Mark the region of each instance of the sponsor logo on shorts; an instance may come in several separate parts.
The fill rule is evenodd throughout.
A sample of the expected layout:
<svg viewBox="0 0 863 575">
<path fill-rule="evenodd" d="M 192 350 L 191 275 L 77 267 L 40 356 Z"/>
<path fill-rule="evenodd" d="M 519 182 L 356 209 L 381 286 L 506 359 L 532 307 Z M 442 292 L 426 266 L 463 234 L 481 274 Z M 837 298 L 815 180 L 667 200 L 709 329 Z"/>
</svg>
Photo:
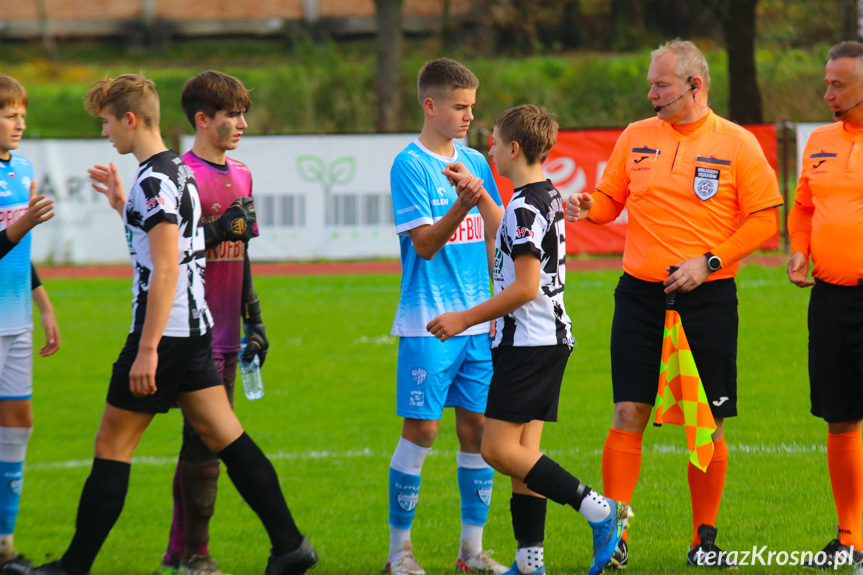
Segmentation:
<svg viewBox="0 0 863 575">
<path fill-rule="evenodd" d="M 420 391 L 411 391 L 410 394 L 410 402 L 409 402 L 411 406 L 424 406 L 424 392 Z"/>
<path fill-rule="evenodd" d="M 411 374 L 415 384 L 419 385 L 423 384 L 427 376 L 427 371 L 422 368 L 418 368 L 411 371 Z"/>
<path fill-rule="evenodd" d="M 718 407 L 722 405 L 727 401 L 730 399 L 724 395 L 717 400 L 713 401 L 712 402 L 713 405 Z"/>
</svg>

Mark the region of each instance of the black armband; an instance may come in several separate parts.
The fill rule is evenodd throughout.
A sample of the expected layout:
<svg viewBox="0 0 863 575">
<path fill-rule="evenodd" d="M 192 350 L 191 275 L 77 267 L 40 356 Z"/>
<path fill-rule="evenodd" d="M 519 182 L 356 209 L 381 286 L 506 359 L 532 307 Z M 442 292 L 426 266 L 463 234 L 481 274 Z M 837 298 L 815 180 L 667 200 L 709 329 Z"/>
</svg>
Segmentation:
<svg viewBox="0 0 863 575">
<path fill-rule="evenodd" d="M 8 237 L 7 230 L 3 229 L 0 233 L 0 260 L 3 257 L 17 245 L 11 241 Z"/>
<path fill-rule="evenodd" d="M 35 268 L 31 261 L 31 291 L 35 290 L 42 285 L 41 281 L 37 273 Z"/>
</svg>

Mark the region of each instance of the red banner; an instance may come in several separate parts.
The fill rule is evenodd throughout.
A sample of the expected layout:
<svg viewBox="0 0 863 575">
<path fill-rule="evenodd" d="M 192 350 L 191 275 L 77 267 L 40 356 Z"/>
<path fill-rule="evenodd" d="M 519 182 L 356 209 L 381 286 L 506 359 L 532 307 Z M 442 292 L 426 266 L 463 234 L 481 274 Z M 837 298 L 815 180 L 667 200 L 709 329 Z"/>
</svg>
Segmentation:
<svg viewBox="0 0 863 575">
<path fill-rule="evenodd" d="M 558 133 L 557 142 L 543 166 L 544 173 L 566 199 L 571 193 L 593 190 L 602 173 L 622 129 L 602 129 L 598 130 L 563 130 Z M 623 253 L 627 215 L 625 209 L 618 219 L 607 225 L 596 225 L 589 222 L 567 223 L 567 253 L 573 254 L 582 253 L 596 254 L 609 253 Z M 744 127 L 753 133 L 761 145 L 768 161 L 774 170 L 778 172 L 777 133 L 775 125 L 748 125 Z M 511 197 L 514 188 L 509 180 L 498 175 L 492 162 L 495 181 L 505 205 Z M 777 249 L 781 243 L 778 231 L 776 235 L 763 245 L 761 249 Z"/>
</svg>

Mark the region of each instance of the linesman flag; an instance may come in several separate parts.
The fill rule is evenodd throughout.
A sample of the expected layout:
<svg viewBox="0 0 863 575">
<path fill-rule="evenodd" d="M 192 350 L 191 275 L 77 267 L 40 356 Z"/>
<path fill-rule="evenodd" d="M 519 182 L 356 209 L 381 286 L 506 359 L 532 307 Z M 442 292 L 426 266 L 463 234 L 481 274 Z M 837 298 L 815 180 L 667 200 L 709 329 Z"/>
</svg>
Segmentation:
<svg viewBox="0 0 863 575">
<path fill-rule="evenodd" d="M 678 312 L 674 310 L 675 295 L 673 291 L 666 298 L 667 302 L 656 408 L 654 425 L 659 426 L 665 423 L 685 426 L 690 459 L 693 465 L 705 472 L 712 458 L 714 450 L 712 435 L 716 429 L 715 421 Z"/>
</svg>

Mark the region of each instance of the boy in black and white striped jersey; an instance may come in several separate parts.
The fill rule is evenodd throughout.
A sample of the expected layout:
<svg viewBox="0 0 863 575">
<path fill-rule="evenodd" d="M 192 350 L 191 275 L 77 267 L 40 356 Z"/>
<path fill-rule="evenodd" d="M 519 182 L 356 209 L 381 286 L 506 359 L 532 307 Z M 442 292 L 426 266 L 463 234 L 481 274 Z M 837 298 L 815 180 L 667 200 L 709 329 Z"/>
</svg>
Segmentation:
<svg viewBox="0 0 863 575">
<path fill-rule="evenodd" d="M 479 322 L 497 319 L 493 352 L 494 373 L 489 391 L 481 455 L 491 466 L 512 478 L 513 496 L 511 502 L 513 528 L 518 544 L 515 561 L 508 574 L 529 575 L 544 573 L 543 550 L 546 497 L 562 504 L 569 504 L 587 519 L 593 531 L 593 561 L 588 573 L 598 575 L 609 563 L 632 512 L 628 505 L 602 497 L 538 450 L 544 421 L 556 421 L 561 382 L 572 347 L 571 321 L 564 308 L 565 250 L 564 206 L 561 195 L 542 174 L 542 164 L 555 142 L 559 125 L 545 110 L 529 104 L 503 111 L 495 121 L 491 154 L 499 173 L 512 181 L 515 190 L 498 228 L 493 273 L 495 296 L 469 310 L 444 314 L 429 322 L 428 330 L 442 341 Z M 459 184 L 473 178 L 462 165 L 450 165 L 448 175 Z M 484 222 L 488 227 L 499 222 Z"/>
</svg>

